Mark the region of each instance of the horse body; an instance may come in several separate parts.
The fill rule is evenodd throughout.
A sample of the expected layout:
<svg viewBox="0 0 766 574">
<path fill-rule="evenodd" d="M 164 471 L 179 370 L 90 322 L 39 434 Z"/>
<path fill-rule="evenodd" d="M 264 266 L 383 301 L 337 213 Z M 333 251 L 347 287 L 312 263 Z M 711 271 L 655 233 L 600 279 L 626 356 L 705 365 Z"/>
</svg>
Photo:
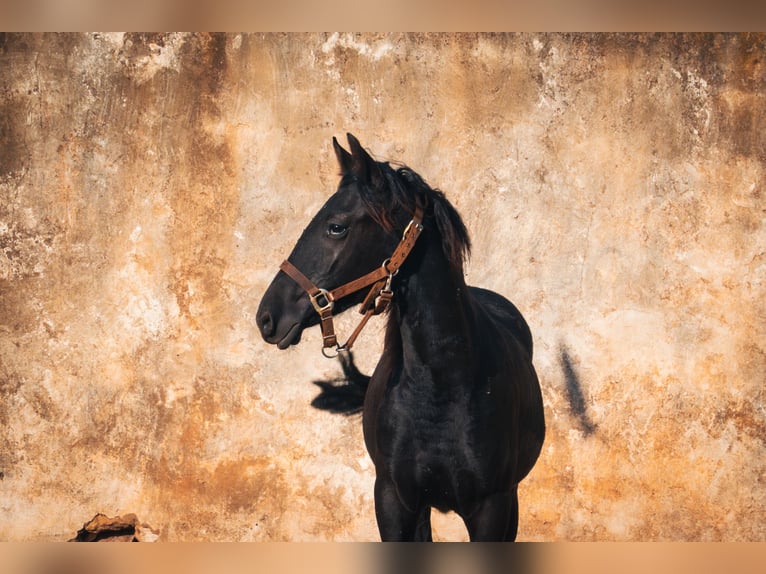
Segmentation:
<svg viewBox="0 0 766 574">
<path fill-rule="evenodd" d="M 545 433 L 541 390 L 532 363 L 532 340 L 529 328 L 516 307 L 497 293 L 466 285 L 463 276 L 463 256 L 469 247 L 468 235 L 457 213 L 438 190 L 429 189 L 414 172 L 395 170 L 373 160 L 350 134 L 351 155 L 334 143 L 344 177 L 338 191 L 312 221 L 289 258 L 309 270 L 316 281 L 346 282 L 396 246 L 396 236 L 385 229 L 400 230 L 407 213 L 417 204 L 427 204 L 424 232 L 396 276 L 382 355 L 370 380 L 364 401 L 363 422 L 365 444 L 376 468 L 375 505 L 378 525 L 382 540 L 431 540 L 430 509 L 457 511 L 466 524 L 471 540 L 514 540 L 518 521 L 517 485 L 533 467 L 541 449 Z M 301 329 L 316 322 L 289 281 L 280 273 L 265 295 L 257 316 L 265 339 L 283 347 L 298 341 Z M 312 233 L 341 221 L 349 235 L 351 228 L 365 230 L 364 247 L 356 249 L 356 260 L 350 263 L 352 243 L 325 242 L 332 249 L 306 249 Z"/>
<path fill-rule="evenodd" d="M 468 287 L 457 273 L 453 273 L 437 246 L 438 238 L 430 239 L 417 273 L 401 279 L 387 328 L 383 357 L 372 375 L 364 408 L 364 431 L 366 446 L 376 466 L 376 504 L 379 527 L 384 540 L 431 539 L 423 518 L 431 506 L 441 511 L 454 510 L 464 519 L 472 540 L 515 539 L 517 518 L 516 486 L 530 470 L 538 455 L 543 441 L 542 401 L 531 359 L 531 339 L 526 323 L 513 305 L 493 292 Z"/>
</svg>

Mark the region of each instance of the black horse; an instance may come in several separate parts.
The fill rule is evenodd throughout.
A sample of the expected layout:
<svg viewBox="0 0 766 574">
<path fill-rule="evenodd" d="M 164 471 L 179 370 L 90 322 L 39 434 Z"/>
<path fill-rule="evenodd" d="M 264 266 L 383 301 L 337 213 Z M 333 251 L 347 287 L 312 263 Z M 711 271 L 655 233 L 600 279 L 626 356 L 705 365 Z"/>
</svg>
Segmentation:
<svg viewBox="0 0 766 574">
<path fill-rule="evenodd" d="M 264 339 L 282 349 L 299 342 L 302 330 L 321 321 L 326 346 L 338 346 L 332 325 L 326 325 L 327 316 L 363 301 L 363 313 L 373 314 L 391 300 L 382 355 L 370 379 L 364 400 L 363 421 L 365 444 L 376 468 L 375 511 L 382 540 L 431 540 L 430 509 L 453 510 L 462 517 L 472 541 L 515 540 L 518 523 L 517 485 L 529 473 L 541 452 L 545 431 L 541 390 L 532 362 L 532 337 L 524 318 L 513 304 L 493 291 L 465 285 L 463 265 L 470 248 L 468 233 L 458 213 L 439 190 L 430 188 L 413 170 L 375 161 L 349 133 L 350 154 L 332 139 L 343 177 L 337 190 L 308 225 L 259 304 L 257 320 Z M 342 287 L 329 291 L 315 286 Z"/>
</svg>

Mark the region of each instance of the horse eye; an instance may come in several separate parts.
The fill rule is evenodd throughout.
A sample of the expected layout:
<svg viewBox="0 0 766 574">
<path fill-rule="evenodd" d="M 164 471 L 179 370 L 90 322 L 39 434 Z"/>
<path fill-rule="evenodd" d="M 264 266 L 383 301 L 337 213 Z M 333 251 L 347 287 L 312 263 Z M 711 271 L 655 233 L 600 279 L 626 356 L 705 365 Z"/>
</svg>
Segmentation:
<svg viewBox="0 0 766 574">
<path fill-rule="evenodd" d="M 339 224 L 332 223 L 328 225 L 327 235 L 332 238 L 339 239 L 345 237 L 348 232 L 348 226 L 343 225 Z"/>
</svg>

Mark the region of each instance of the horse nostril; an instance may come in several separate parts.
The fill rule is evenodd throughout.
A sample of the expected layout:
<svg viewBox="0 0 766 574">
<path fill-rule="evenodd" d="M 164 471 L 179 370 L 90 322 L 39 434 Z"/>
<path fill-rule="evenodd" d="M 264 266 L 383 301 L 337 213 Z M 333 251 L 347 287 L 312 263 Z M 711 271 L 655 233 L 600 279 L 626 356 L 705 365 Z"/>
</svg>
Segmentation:
<svg viewBox="0 0 766 574">
<path fill-rule="evenodd" d="M 274 323 L 273 319 L 271 315 L 268 311 L 264 311 L 258 318 L 258 325 L 264 337 L 272 336 L 274 329 Z"/>
</svg>

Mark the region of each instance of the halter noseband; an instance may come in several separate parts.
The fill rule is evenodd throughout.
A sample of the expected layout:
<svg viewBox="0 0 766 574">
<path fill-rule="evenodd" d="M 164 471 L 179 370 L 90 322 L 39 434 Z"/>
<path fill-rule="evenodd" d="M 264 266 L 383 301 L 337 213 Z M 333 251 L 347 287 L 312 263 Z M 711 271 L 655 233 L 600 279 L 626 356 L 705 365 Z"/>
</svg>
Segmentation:
<svg viewBox="0 0 766 574">
<path fill-rule="evenodd" d="M 334 289 L 328 290 L 318 287 L 287 259 L 279 267 L 306 291 L 315 310 L 319 314 L 323 340 L 322 354 L 330 358 L 336 355 L 327 355 L 326 349 L 334 347 L 337 352 L 350 350 L 357 337 L 371 316 L 380 314 L 387 308 L 393 296 L 393 292 L 391 288 L 392 280 L 409 255 L 423 229 L 422 221 L 424 212 L 421 207 L 417 207 L 411 220 L 406 227 L 398 245 L 390 257 L 383 262 L 380 267 L 360 277 Z M 335 301 L 371 285 L 372 286 L 358 310 L 364 316 L 347 341 L 343 345 L 338 344 L 334 328 L 332 313 Z"/>
</svg>

